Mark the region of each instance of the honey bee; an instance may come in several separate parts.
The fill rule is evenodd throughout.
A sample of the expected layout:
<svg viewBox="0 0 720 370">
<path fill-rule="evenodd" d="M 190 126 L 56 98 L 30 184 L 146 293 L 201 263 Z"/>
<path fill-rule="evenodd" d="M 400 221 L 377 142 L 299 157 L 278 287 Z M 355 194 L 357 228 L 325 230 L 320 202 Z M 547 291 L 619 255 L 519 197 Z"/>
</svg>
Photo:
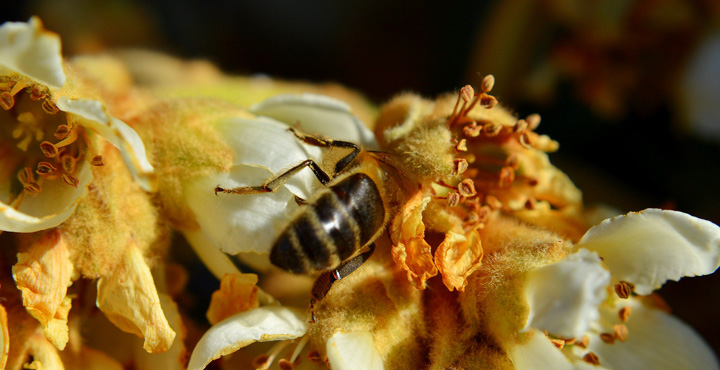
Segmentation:
<svg viewBox="0 0 720 370">
<path fill-rule="evenodd" d="M 301 133 L 292 128 L 288 128 L 297 138 L 307 144 L 328 149 L 344 149 L 350 151 L 336 162 L 330 174 L 312 159 L 308 159 L 260 185 L 228 189 L 217 186 L 214 193 L 241 194 L 258 194 L 276 191 L 294 175 L 308 166 L 324 187 L 307 200 L 298 200 L 302 205 L 299 212 L 275 241 L 270 253 L 270 261 L 277 267 L 296 274 L 309 274 L 320 273 L 311 293 L 311 305 L 320 300 L 328 293 L 333 283 L 350 274 L 369 258 L 375 249 L 374 242 L 383 232 L 388 222 L 397 212 L 399 202 L 397 189 L 401 182 L 400 173 L 387 161 L 383 153 L 362 150 L 357 144 L 345 141 L 326 139 Z"/>
</svg>

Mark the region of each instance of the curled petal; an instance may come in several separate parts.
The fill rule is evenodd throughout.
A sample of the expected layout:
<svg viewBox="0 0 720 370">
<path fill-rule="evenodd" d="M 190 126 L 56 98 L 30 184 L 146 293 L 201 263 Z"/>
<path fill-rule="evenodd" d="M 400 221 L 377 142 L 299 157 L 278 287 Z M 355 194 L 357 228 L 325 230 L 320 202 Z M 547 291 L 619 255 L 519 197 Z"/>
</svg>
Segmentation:
<svg viewBox="0 0 720 370">
<path fill-rule="evenodd" d="M 60 39 L 58 35 L 43 29 L 41 21 L 36 17 L 31 17 L 28 23 L 18 22 L 7 22 L 0 26 L 0 65 L 26 76 L 42 84 L 58 88 L 62 87 L 65 83 L 66 78 L 63 69 Z"/>
<path fill-rule="evenodd" d="M 332 369 L 337 370 L 351 370 L 355 369 L 380 370 L 384 369 L 384 365 L 375 344 L 372 333 L 365 331 L 344 332 L 338 331 L 329 338 L 326 345 L 326 352 Z"/>
<path fill-rule="evenodd" d="M 648 294 L 657 289 L 668 280 L 678 280 L 683 277 L 710 274 L 720 266 L 720 227 L 710 222 L 680 212 L 655 209 L 648 209 L 640 212 L 636 212 L 606 220 L 590 229 L 579 242 L 578 247 L 595 251 L 602 257 L 613 278 L 613 282 L 626 281 L 634 284 L 636 293 L 643 295 Z"/>
<path fill-rule="evenodd" d="M 626 341 L 615 341 L 612 345 L 600 340 L 590 340 L 588 349 L 598 355 L 601 365 L 614 369 L 636 369 L 640 368 L 657 369 L 685 369 L 689 370 L 712 369 L 720 369 L 717 356 L 704 340 L 690 327 L 673 316 L 657 309 L 646 307 L 636 299 L 631 299 L 632 313 L 626 323 L 628 335 Z M 605 306 L 602 313 L 603 319 L 618 321 L 617 311 Z"/>
<path fill-rule="evenodd" d="M 68 340 L 67 314 L 70 308 L 70 298 L 66 296 L 68 287 L 72 284 L 71 277 L 73 270 L 73 266 L 70 260 L 68 246 L 61 234 L 58 230 L 54 230 L 42 236 L 28 248 L 27 252 L 18 254 L 18 262 L 13 266 L 12 271 L 18 289 L 22 292 L 23 304 L 29 313 L 39 321 L 45 330 L 45 335 L 58 349 L 63 350 Z"/>
<path fill-rule="evenodd" d="M 159 297 L 149 269 L 138 247 L 134 243 L 127 246 L 122 262 L 111 275 L 100 278 L 98 282 L 97 307 L 119 328 L 124 331 L 136 334 L 145 339 L 144 346 L 145 350 L 151 353 L 163 352 L 169 349 L 174 339 L 176 334 L 171 328 L 163 312 Z"/>
<path fill-rule="evenodd" d="M 423 198 L 419 191 L 404 206 L 400 216 L 396 217 L 391 227 L 391 233 L 393 237 L 393 245 L 391 252 L 393 259 L 398 266 L 407 271 L 408 280 L 418 289 L 424 289 L 426 280 L 438 274 L 438 270 L 434 264 L 430 245 L 424 240 L 424 233 L 425 227 L 422 220 L 422 212 L 430 201 L 430 197 Z"/>
<path fill-rule="evenodd" d="M 300 130 L 306 133 L 323 135 L 333 139 L 350 141 L 372 149 L 378 148 L 372 132 L 351 112 L 350 106 L 343 102 L 323 95 L 306 93 L 300 95 L 290 94 L 275 96 L 251 107 L 251 111 L 258 115 L 268 116 L 291 125 L 297 125 Z"/>
<path fill-rule="evenodd" d="M 579 337 L 587 331 L 591 323 L 599 319 L 598 306 L 606 297 L 606 288 L 609 283 L 610 275 L 602 266 L 597 254 L 582 249 L 557 263 L 537 268 L 528 272 L 526 280 L 525 293 L 530 310 L 525 330 L 531 328 L 546 330 L 551 334 L 563 337 Z"/>
<path fill-rule="evenodd" d="M 304 335 L 307 329 L 307 318 L 304 310 L 277 306 L 267 306 L 257 308 L 231 316 L 210 328 L 203 336 L 197 344 L 191 356 L 188 366 L 188 370 L 201 370 L 212 361 L 222 356 L 229 354 L 257 341 L 263 342 L 268 341 L 293 339 Z"/>
<path fill-rule="evenodd" d="M 83 162 L 77 171 L 78 187 L 69 186 L 61 181 L 50 181 L 43 184 L 43 191 L 34 197 L 24 196 L 22 201 L 16 209 L 6 203 L 9 196 L 9 192 L 3 192 L 0 196 L 4 202 L 0 201 L 0 230 L 15 232 L 33 232 L 57 226 L 71 216 L 80 200 L 87 194 L 87 187 L 93 179 L 88 163 Z"/>
<path fill-rule="evenodd" d="M 480 268 L 483 255 L 483 250 L 478 232 L 474 230 L 467 235 L 468 236 L 451 232 L 447 233 L 444 240 L 438 247 L 435 254 L 435 263 L 442 276 L 444 285 L 450 290 L 456 289 L 463 292 L 467 283 L 467 278 L 476 270 Z"/>
<path fill-rule="evenodd" d="M 33 361 L 30 364 L 31 367 L 34 363 L 36 369 L 53 369 L 62 370 L 65 368 L 61 359 L 55 347 L 40 334 L 35 334 L 28 339 L 27 348 L 28 355 L 32 356 Z"/>
<path fill-rule="evenodd" d="M 141 350 L 139 346 L 134 346 L 135 352 L 135 359 L 134 368 L 140 370 L 153 370 L 157 369 L 170 370 L 185 370 L 186 352 L 183 338 L 185 329 L 177 306 L 167 294 L 159 294 L 160 302 L 162 308 L 172 329 L 177 333 L 180 333 L 180 338 L 174 341 L 170 349 L 162 353 L 151 353 Z"/>
<path fill-rule="evenodd" d="M 571 362 L 560 350 L 555 347 L 547 337 L 538 331 L 533 331 L 530 335 L 530 339 L 525 343 L 513 347 L 508 351 L 511 359 L 516 370 L 531 370 L 542 369 L 565 370 L 602 370 L 607 368 L 600 366 L 596 366 L 580 361 Z"/>
<path fill-rule="evenodd" d="M 154 191 L 157 186 L 157 182 L 152 165 L 148 162 L 144 144 L 135 130 L 120 120 L 107 114 L 104 107 L 99 101 L 88 99 L 70 99 L 66 97 L 60 97 L 56 102 L 57 107 L 61 110 L 70 114 L 69 119 L 74 116 L 80 119 L 80 124 L 91 129 L 99 134 L 119 150 L 125 163 L 140 186 L 147 191 Z"/>
</svg>

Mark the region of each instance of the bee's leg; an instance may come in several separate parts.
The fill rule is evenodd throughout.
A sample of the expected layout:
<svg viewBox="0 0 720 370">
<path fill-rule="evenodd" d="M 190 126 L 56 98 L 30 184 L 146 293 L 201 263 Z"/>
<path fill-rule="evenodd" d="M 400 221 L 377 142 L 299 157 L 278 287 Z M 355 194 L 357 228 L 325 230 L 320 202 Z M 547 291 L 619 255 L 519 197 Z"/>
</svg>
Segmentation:
<svg viewBox="0 0 720 370">
<path fill-rule="evenodd" d="M 323 185 L 327 185 L 330 181 L 333 178 L 320 168 L 320 166 L 311 159 L 307 159 L 283 173 L 266 181 L 263 185 L 240 187 L 229 189 L 222 188 L 218 185 L 215 189 L 216 196 L 219 192 L 231 194 L 252 194 L 274 192 L 279 188 L 298 172 L 306 167 L 310 167 L 310 168 L 318 179 Z"/>
<path fill-rule="evenodd" d="M 368 260 L 374 251 L 375 247 L 374 243 L 370 243 L 368 246 L 369 250 L 356 256 L 349 260 L 339 265 L 336 269 L 322 273 L 316 280 L 311 291 L 310 309 L 311 317 L 311 324 L 316 322 L 314 310 L 315 304 L 323 299 L 329 292 L 334 282 L 338 281 L 352 273 L 366 261 Z"/>
<path fill-rule="evenodd" d="M 360 151 L 360 149 L 357 144 L 345 141 L 326 139 L 311 135 L 304 134 L 297 131 L 292 127 L 288 129 L 300 140 L 309 145 L 311 145 L 326 148 L 343 148 L 352 149 L 352 151 L 347 155 L 343 157 L 336 163 L 333 175 L 333 177 L 344 169 L 353 161 Z"/>
</svg>

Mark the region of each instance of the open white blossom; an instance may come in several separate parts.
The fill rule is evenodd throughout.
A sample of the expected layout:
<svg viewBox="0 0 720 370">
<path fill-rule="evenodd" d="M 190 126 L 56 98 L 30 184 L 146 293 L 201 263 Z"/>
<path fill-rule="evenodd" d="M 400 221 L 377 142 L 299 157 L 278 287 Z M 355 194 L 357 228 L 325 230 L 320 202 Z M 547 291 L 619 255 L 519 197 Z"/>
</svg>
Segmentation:
<svg viewBox="0 0 720 370">
<path fill-rule="evenodd" d="M 347 105 L 331 98 L 317 95 L 306 94 L 302 95 L 285 95 L 274 98 L 253 107 L 253 112 L 260 115 L 255 118 L 237 117 L 223 119 L 213 124 L 232 150 L 233 160 L 231 171 L 198 178 L 186 183 L 185 198 L 199 225 L 199 230 L 186 230 L 186 235 L 200 255 L 227 266 L 227 261 L 220 256 L 202 249 L 215 248 L 230 254 L 249 252 L 267 254 L 299 205 L 296 198 L 309 199 L 320 183 L 309 168 L 304 169 L 293 176 L 275 192 L 250 195 L 215 195 L 212 191 L 218 184 L 224 188 L 259 185 L 307 159 L 322 163 L 322 152 L 320 148 L 304 144 L 287 129 L 291 126 L 297 126 L 303 132 L 316 133 L 334 138 L 337 133 L 343 139 L 373 147 L 375 143 L 371 133 L 350 111 Z M 227 268 L 209 266 L 211 270 L 227 271 Z"/>
<path fill-rule="evenodd" d="M 646 305 L 630 293 L 646 295 L 658 288 L 666 281 L 712 273 L 720 266 L 720 227 L 711 223 L 680 212 L 649 209 L 606 220 L 589 230 L 576 246 L 577 252 L 554 264 L 536 269 L 528 273 L 525 288 L 530 311 L 526 327 L 545 331 L 555 340 L 565 343 L 562 352 L 546 337 L 536 332 L 530 334 L 530 341 L 511 350 L 511 356 L 518 369 L 535 369 L 541 363 L 552 364 L 551 368 L 566 369 L 587 369 L 587 362 L 599 364 L 599 368 L 620 369 L 650 368 L 657 369 L 720 369 L 716 356 L 703 340 L 688 326 L 657 308 Z M 606 291 L 616 292 L 607 300 Z"/>
<path fill-rule="evenodd" d="M 81 133 L 84 128 L 105 138 L 120 150 L 127 165 L 144 190 L 154 190 L 153 169 L 146 158 L 144 146 L 136 132 L 125 123 L 109 115 L 101 102 L 83 97 L 83 91 L 74 86 L 66 87 L 67 77 L 63 67 L 59 37 L 43 29 L 38 18 L 32 18 L 28 23 L 8 22 L 0 26 L 0 99 L 1 103 L 0 122 L 6 128 L 1 135 L 3 144 L 0 150 L 0 230 L 16 232 L 32 232 L 57 226 L 71 215 L 80 199 L 84 196 L 93 177 L 89 168 L 92 158 L 86 158 L 84 137 Z M 16 178 L 23 187 L 19 190 L 12 185 Z"/>
</svg>

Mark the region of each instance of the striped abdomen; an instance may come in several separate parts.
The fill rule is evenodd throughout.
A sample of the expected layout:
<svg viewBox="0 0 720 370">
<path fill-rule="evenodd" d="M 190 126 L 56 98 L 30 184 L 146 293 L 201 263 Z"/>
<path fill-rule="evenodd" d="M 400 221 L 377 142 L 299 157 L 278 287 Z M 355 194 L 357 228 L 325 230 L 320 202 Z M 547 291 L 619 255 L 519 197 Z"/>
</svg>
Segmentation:
<svg viewBox="0 0 720 370">
<path fill-rule="evenodd" d="M 369 241 L 383 225 L 385 217 L 385 211 L 379 191 L 376 185 L 368 175 L 361 173 L 356 173 L 335 184 L 311 203 L 306 206 L 304 211 L 288 225 L 273 246 L 270 257 L 272 264 L 295 273 L 306 273 L 331 269 L 352 255 Z"/>
</svg>

